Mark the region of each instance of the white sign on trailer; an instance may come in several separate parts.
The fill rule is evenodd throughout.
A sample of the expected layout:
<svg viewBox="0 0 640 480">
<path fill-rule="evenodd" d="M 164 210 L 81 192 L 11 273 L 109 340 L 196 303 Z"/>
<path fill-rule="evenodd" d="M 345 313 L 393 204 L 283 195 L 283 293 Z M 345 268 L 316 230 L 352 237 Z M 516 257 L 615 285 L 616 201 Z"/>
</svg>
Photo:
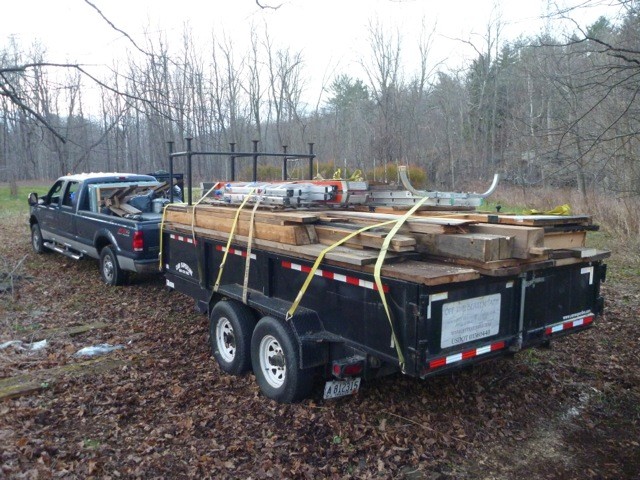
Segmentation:
<svg viewBox="0 0 640 480">
<path fill-rule="evenodd" d="M 497 334 L 500 326 L 501 294 L 493 294 L 454 302 L 444 303 L 442 311 L 442 321 L 441 348 L 448 348 Z"/>
</svg>

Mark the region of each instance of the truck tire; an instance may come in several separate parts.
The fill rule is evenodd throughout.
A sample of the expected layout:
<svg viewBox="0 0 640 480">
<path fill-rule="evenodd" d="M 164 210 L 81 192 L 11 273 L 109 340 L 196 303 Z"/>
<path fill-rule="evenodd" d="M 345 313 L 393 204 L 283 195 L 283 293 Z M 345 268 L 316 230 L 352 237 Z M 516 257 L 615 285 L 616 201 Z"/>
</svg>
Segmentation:
<svg viewBox="0 0 640 480">
<path fill-rule="evenodd" d="M 125 281 L 127 276 L 125 271 L 120 268 L 117 258 L 111 246 L 107 246 L 102 249 L 100 257 L 100 271 L 102 279 L 107 285 L 114 286 L 122 285 Z"/>
<path fill-rule="evenodd" d="M 31 241 L 32 247 L 35 253 L 40 254 L 47 253 L 51 251 L 51 250 L 44 246 L 44 242 L 42 237 L 41 230 L 38 223 L 34 223 L 31 227 Z"/>
<path fill-rule="evenodd" d="M 253 333 L 251 345 L 252 364 L 258 385 L 265 396 L 282 403 L 291 403 L 305 398 L 310 392 L 313 385 L 314 370 L 303 370 L 299 368 L 299 350 L 297 341 L 290 326 L 282 321 L 266 316 L 259 321 Z"/>
<path fill-rule="evenodd" d="M 221 369 L 227 373 L 234 375 L 244 374 L 251 369 L 251 340 L 253 331 L 256 325 L 256 321 L 250 309 L 243 304 L 232 300 L 228 301 L 224 300 L 218 302 L 210 312 L 210 340 L 212 353 Z"/>
</svg>

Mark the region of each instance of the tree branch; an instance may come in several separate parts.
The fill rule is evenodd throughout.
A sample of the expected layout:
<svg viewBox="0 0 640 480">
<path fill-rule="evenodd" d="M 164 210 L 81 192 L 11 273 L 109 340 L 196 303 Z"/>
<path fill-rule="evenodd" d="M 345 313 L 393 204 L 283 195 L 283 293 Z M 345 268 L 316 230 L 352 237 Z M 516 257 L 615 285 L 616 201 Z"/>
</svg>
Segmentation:
<svg viewBox="0 0 640 480">
<path fill-rule="evenodd" d="M 256 4 L 262 9 L 270 9 L 275 10 L 279 9 L 282 5 L 283 4 L 280 4 L 276 6 L 265 5 L 261 4 L 259 0 L 256 0 Z"/>
<path fill-rule="evenodd" d="M 88 0 L 84 0 L 86 4 L 93 8 L 108 25 L 113 29 L 128 39 L 134 46 L 137 50 L 146 55 L 150 57 L 150 54 L 140 47 L 133 39 L 130 35 L 121 29 L 115 26 L 102 12 L 97 6 Z"/>
</svg>

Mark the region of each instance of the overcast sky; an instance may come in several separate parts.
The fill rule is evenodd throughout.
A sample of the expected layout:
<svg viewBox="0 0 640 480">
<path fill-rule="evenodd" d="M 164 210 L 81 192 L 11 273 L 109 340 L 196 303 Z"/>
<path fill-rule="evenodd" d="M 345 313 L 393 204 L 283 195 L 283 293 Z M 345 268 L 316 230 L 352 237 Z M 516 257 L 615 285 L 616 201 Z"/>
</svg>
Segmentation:
<svg viewBox="0 0 640 480">
<path fill-rule="evenodd" d="M 548 11 L 549 0 L 259 0 L 262 5 L 281 5 L 277 10 L 259 8 L 253 0 L 90 0 L 118 27 L 144 46 L 145 33 L 155 38 L 161 32 L 167 35 L 171 47 L 178 51 L 180 34 L 187 23 L 200 43 L 210 42 L 212 30 L 218 37 L 224 34 L 233 41 L 237 52 L 243 51 L 247 44 L 251 25 L 261 28 L 265 25 L 277 45 L 303 51 L 310 89 L 319 89 L 321 77 L 346 71 L 355 76 L 364 76 L 356 70 L 360 60 L 369 55 L 367 28 L 371 21 L 378 21 L 391 31 L 398 31 L 402 37 L 405 69 L 409 69 L 423 22 L 430 28 L 435 24 L 435 35 L 431 58 L 433 64 L 444 60 L 449 68 L 455 68 L 476 54 L 473 49 L 458 39 L 470 40 L 480 45 L 490 22 L 498 17 L 503 25 L 503 38 L 513 39 L 519 35 L 538 33 L 544 24 L 540 17 Z M 124 57 L 132 45 L 111 27 L 83 0 L 2 0 L 0 11 L 0 45 L 4 46 L 12 34 L 25 48 L 37 39 L 46 46 L 49 61 L 94 64 L 111 63 L 113 58 Z M 593 9 L 582 10 L 579 18 L 582 24 L 588 24 L 604 13 L 616 13 L 613 9 Z M 559 0 L 563 4 L 582 4 L 586 0 Z"/>
</svg>

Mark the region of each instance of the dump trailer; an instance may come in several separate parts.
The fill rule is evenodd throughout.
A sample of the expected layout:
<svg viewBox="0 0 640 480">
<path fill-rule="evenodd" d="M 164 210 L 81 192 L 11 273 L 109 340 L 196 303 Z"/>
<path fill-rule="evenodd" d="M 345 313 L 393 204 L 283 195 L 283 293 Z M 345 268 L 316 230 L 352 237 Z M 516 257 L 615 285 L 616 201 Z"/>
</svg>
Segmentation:
<svg viewBox="0 0 640 480">
<path fill-rule="evenodd" d="M 166 206 L 162 228 L 161 264 L 168 286 L 195 299 L 200 309 L 209 315 L 211 351 L 223 371 L 237 376 L 252 370 L 264 396 L 282 402 L 293 402 L 308 396 L 317 382 L 324 380 L 324 399 L 357 393 L 361 380 L 398 372 L 422 379 L 530 348 L 590 328 L 604 307 L 599 285 L 605 280 L 607 252 L 585 247 L 586 232 L 596 228 L 586 216 L 479 214 L 471 204 L 483 196 L 418 191 L 366 194 L 368 186 L 359 180 L 293 181 L 286 177 L 282 182 L 220 182 L 204 199 Z M 227 155 L 231 163 L 245 155 L 279 157 L 275 154 L 227 152 L 194 152 L 189 141 L 185 152 L 170 153 L 170 162 L 185 157 L 189 173 L 193 157 Z M 314 161 L 311 152 L 295 157 Z M 284 152 L 280 157 L 289 162 L 292 154 Z"/>
</svg>

